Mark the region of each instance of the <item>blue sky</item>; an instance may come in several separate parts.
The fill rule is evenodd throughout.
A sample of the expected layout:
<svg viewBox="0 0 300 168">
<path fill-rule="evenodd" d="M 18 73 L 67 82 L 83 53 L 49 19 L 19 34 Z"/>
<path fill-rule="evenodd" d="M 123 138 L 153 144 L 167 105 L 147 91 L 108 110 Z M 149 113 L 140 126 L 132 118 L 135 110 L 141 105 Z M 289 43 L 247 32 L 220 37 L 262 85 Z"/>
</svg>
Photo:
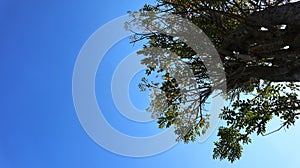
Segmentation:
<svg viewBox="0 0 300 168">
<path fill-rule="evenodd" d="M 79 168 L 86 167 L 90 168 L 109 167 L 175 167 L 186 167 L 190 168 L 199 167 L 217 168 L 222 167 L 255 167 L 259 168 L 266 167 L 300 167 L 300 163 L 298 150 L 300 143 L 300 131 L 299 120 L 296 127 L 265 137 L 253 137 L 253 143 L 245 147 L 242 159 L 233 164 L 224 161 L 212 160 L 213 143 L 217 138 L 215 134 L 204 143 L 196 143 L 185 145 L 181 143 L 166 152 L 151 157 L 141 158 L 133 158 L 116 155 L 104 149 L 95 143 L 85 132 L 81 126 L 75 112 L 72 96 L 72 75 L 77 56 L 82 46 L 92 33 L 109 21 L 125 14 L 129 10 L 139 9 L 145 1 L 120 0 L 100 1 L 93 0 L 89 1 L 61 1 L 55 0 L 51 1 L 31 0 L 26 1 L 6 0 L 0 0 L 0 58 L 1 99 L 0 114 L 0 168 L 63 168 L 68 167 Z M 111 49 L 104 58 L 102 68 L 98 70 L 96 83 L 103 84 L 103 87 L 96 87 L 98 102 L 104 109 L 104 115 L 112 126 L 124 133 L 136 136 L 152 135 L 161 131 L 156 129 L 155 122 L 141 124 L 128 120 L 119 114 L 111 99 L 109 91 L 111 76 L 115 67 L 127 55 L 138 48 L 127 43 L 129 39 L 124 39 Z M 136 86 L 142 73 L 135 77 L 130 85 L 130 95 L 133 103 L 140 108 L 146 107 L 147 97 L 140 94 Z"/>
</svg>

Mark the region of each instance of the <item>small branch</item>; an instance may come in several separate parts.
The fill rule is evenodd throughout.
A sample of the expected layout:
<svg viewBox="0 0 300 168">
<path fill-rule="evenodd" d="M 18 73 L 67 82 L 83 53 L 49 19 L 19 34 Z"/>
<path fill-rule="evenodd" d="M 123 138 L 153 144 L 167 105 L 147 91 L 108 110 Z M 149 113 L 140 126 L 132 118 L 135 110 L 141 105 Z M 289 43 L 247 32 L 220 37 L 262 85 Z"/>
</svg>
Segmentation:
<svg viewBox="0 0 300 168">
<path fill-rule="evenodd" d="M 262 134 L 262 136 L 267 136 L 276 132 L 280 131 L 286 124 L 283 124 L 282 126 L 275 130 L 266 134 Z"/>
</svg>

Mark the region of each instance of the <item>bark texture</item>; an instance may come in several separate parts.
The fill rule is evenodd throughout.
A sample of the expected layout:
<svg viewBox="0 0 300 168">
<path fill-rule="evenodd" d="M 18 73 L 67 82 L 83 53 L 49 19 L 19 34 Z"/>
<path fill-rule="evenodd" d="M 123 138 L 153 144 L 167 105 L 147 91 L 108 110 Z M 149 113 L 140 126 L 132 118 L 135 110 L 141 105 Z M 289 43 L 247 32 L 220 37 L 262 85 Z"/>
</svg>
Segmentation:
<svg viewBox="0 0 300 168">
<path fill-rule="evenodd" d="M 253 78 L 259 79 L 263 79 L 276 82 L 289 81 L 300 82 L 300 2 L 295 3 L 290 3 L 285 5 L 267 8 L 261 11 L 257 11 L 246 17 L 245 22 L 241 23 L 238 28 L 227 35 L 218 50 L 223 60 L 226 72 L 229 89 L 246 83 Z"/>
</svg>

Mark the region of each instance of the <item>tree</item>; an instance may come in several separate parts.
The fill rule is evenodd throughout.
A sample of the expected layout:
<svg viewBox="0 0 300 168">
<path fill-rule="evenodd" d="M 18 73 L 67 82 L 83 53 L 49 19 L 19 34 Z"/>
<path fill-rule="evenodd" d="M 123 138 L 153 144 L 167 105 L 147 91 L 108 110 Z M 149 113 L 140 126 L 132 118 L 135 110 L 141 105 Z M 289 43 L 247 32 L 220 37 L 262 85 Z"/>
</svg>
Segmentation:
<svg viewBox="0 0 300 168">
<path fill-rule="evenodd" d="M 219 141 L 215 142 L 215 147 L 213 153 L 213 158 L 226 159 L 233 162 L 241 157 L 243 145 L 251 142 L 250 135 L 254 133 L 258 135 L 268 135 L 284 128 L 289 128 L 299 118 L 300 100 L 298 99 L 300 76 L 300 2 L 292 3 L 288 0 L 177 0 L 158 0 L 156 5 L 145 5 L 139 12 L 152 11 L 176 15 L 189 20 L 203 30 L 213 43 L 220 57 L 225 71 L 227 90 L 224 97 L 230 102 L 230 106 L 225 106 L 222 111 L 220 117 L 226 122 L 226 126 L 221 126 L 218 130 Z M 140 86 L 142 90 L 149 89 L 159 89 L 163 92 L 156 91 L 153 96 L 149 110 L 156 117 L 160 128 L 175 126 L 178 140 L 182 140 L 186 143 L 196 140 L 198 136 L 202 136 L 209 126 L 209 114 L 204 112 L 206 103 L 216 87 L 216 83 L 210 80 L 207 68 L 201 58 L 206 54 L 200 55 L 182 40 L 173 36 L 156 32 L 149 33 L 136 33 L 132 38 L 132 42 L 148 40 L 139 54 L 145 55 L 143 62 L 147 67 L 146 75 L 157 74 L 163 80 L 155 81 L 150 78 L 144 77 Z M 158 47 L 176 54 L 184 62 L 189 64 L 193 75 L 186 78 L 194 79 L 198 86 L 188 86 L 189 84 L 180 85 L 178 79 L 171 75 L 168 61 L 153 65 L 153 61 L 166 56 L 164 53 L 158 54 L 151 51 L 151 47 Z M 276 131 L 267 132 L 267 123 L 276 117 L 282 119 L 282 124 Z M 187 86 L 194 88 L 188 91 L 193 100 L 188 99 L 182 92 Z M 146 21 L 142 16 L 136 16 L 133 11 L 133 22 Z M 163 103 L 162 96 L 168 97 Z"/>
</svg>

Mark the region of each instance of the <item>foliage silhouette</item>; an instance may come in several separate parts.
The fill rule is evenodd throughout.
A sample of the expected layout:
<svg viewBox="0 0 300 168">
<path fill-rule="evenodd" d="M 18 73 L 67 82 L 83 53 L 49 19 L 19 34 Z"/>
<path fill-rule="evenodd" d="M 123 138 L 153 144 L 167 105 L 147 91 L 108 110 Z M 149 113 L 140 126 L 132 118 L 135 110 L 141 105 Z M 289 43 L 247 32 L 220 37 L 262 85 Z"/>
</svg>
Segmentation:
<svg viewBox="0 0 300 168">
<path fill-rule="evenodd" d="M 156 5 L 145 5 L 138 13 L 151 12 L 159 14 L 170 14 L 177 15 L 188 20 L 200 28 L 209 38 L 216 48 L 225 71 L 226 81 L 212 81 L 203 60 L 207 53 L 198 54 L 195 50 L 178 37 L 156 32 L 144 33 L 136 33 L 132 38 L 132 42 L 145 42 L 144 48 L 138 53 L 145 56 L 142 62 L 147 66 L 146 75 L 140 84 L 141 90 L 150 89 L 154 90 L 148 111 L 153 113 L 157 120 L 159 128 L 167 128 L 174 124 L 178 140 L 182 140 L 186 143 L 197 140 L 197 136 L 202 136 L 209 127 L 209 119 L 210 115 L 205 109 L 206 105 L 214 91 L 218 89 L 219 84 L 226 82 L 227 89 L 223 96 L 231 104 L 223 108 L 220 118 L 226 122 L 226 126 L 221 126 L 218 130 L 219 141 L 215 142 L 215 147 L 213 151 L 213 158 L 226 159 L 233 162 L 241 157 L 244 144 L 251 143 L 250 135 L 254 133 L 265 136 L 285 128 L 289 128 L 299 118 L 300 100 L 298 99 L 300 76 L 300 2 L 291 3 L 287 0 L 244 0 L 240 1 L 226 0 L 157 0 Z M 187 83 L 181 82 L 170 71 L 170 67 L 177 67 L 177 73 L 187 73 L 176 65 L 172 65 L 167 57 L 174 53 L 183 62 L 189 65 L 193 75 L 183 79 Z M 274 118 L 278 118 L 283 122 L 275 131 L 267 132 L 267 123 Z M 135 12 L 130 12 L 133 18 L 132 23 L 136 24 L 140 22 L 145 25 L 149 25 L 149 20 Z M 159 54 L 151 50 L 154 46 L 165 50 Z M 167 23 L 169 27 L 179 27 L 176 23 Z M 161 80 L 153 81 L 151 75 L 155 76 Z M 196 87 L 193 82 L 188 80 L 196 81 Z M 186 87 L 193 88 L 186 91 Z M 179 25 L 181 29 L 185 25 Z M 157 64 L 158 60 L 163 60 Z"/>
</svg>

